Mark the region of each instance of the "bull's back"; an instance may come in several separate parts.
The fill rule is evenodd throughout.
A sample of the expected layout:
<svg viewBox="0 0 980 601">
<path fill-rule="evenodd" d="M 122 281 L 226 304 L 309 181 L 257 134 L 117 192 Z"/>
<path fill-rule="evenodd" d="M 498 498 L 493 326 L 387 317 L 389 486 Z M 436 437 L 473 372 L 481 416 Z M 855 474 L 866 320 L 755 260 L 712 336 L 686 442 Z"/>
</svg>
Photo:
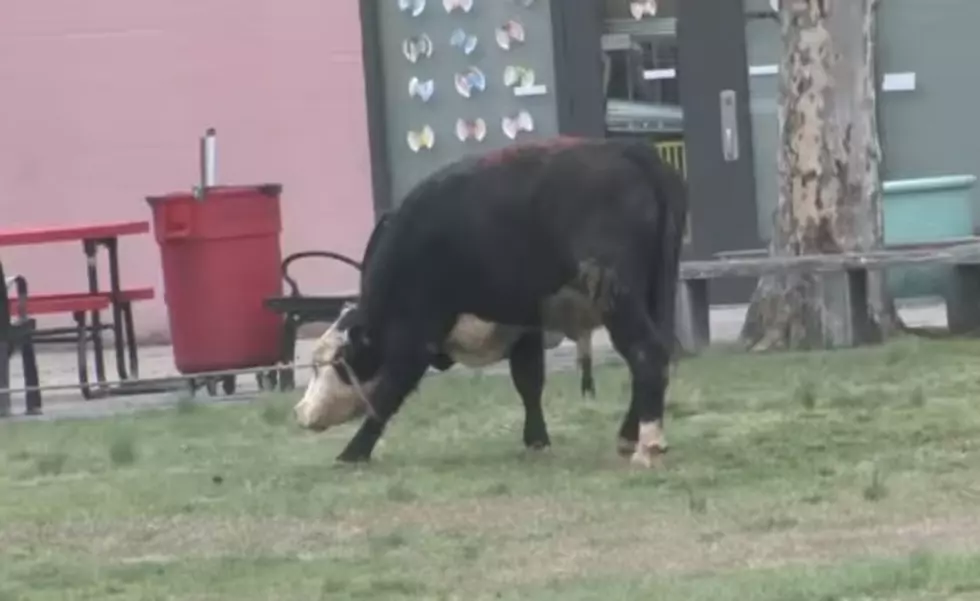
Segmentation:
<svg viewBox="0 0 980 601">
<path fill-rule="evenodd" d="M 512 154 L 506 160 L 491 162 L 470 159 L 442 170 L 415 189 L 403 202 L 378 248 L 390 273 L 375 279 L 402 282 L 391 296 L 400 302 L 431 303 L 501 322 L 530 325 L 539 323 L 542 300 L 554 295 L 580 275 L 583 261 L 613 262 L 626 253 L 644 253 L 659 214 L 649 181 L 634 163 L 624 158 L 621 145 L 590 142 L 553 151 L 538 148 Z M 420 298 L 408 302 L 411 288 Z"/>
<path fill-rule="evenodd" d="M 661 221 L 672 210 L 665 195 L 671 186 L 666 182 L 676 175 L 663 165 L 655 150 L 634 144 L 590 142 L 552 152 L 532 153 L 495 166 L 464 180 L 455 194 L 454 210 L 444 208 L 454 222 L 468 225 L 454 242 L 463 248 L 494 249 L 493 257 L 481 257 L 485 262 L 508 265 L 519 273 L 531 275 L 555 274 L 539 292 L 553 293 L 581 270 L 583 263 L 604 265 L 617 264 L 632 256 L 641 261 L 655 250 Z"/>
</svg>

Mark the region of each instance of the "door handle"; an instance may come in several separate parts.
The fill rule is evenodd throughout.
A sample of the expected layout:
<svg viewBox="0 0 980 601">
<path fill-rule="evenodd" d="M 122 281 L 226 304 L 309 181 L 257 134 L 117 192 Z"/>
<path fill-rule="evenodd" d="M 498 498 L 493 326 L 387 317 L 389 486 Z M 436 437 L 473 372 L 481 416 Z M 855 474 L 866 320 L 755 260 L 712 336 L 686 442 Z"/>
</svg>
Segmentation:
<svg viewBox="0 0 980 601">
<path fill-rule="evenodd" d="M 719 96 L 720 102 L 720 109 L 722 137 L 722 154 L 725 161 L 728 162 L 737 161 L 739 157 L 739 146 L 737 116 L 737 100 L 735 90 L 726 89 L 721 91 Z"/>
</svg>

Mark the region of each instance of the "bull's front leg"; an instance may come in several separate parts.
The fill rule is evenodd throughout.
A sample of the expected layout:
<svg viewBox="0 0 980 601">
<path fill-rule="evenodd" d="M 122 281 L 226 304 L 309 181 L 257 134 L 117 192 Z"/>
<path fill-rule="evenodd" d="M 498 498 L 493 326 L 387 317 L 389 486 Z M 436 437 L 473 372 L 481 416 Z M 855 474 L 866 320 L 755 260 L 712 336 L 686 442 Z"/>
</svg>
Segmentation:
<svg viewBox="0 0 980 601">
<path fill-rule="evenodd" d="M 405 399 L 415 388 L 421 380 L 429 365 L 430 356 L 424 347 L 414 349 L 407 349 L 389 356 L 381 370 L 377 385 L 370 399 L 371 411 L 353 437 L 343 451 L 336 459 L 341 462 L 350 463 L 369 461 L 374 448 L 383 433 L 388 421 L 401 407 Z"/>
<path fill-rule="evenodd" d="M 512 380 L 522 400 L 525 410 L 525 419 L 523 433 L 523 440 L 526 448 L 538 450 L 551 446 L 543 413 L 542 398 L 545 374 L 543 333 L 540 329 L 526 332 L 513 346 L 510 352 L 509 363 Z"/>
</svg>

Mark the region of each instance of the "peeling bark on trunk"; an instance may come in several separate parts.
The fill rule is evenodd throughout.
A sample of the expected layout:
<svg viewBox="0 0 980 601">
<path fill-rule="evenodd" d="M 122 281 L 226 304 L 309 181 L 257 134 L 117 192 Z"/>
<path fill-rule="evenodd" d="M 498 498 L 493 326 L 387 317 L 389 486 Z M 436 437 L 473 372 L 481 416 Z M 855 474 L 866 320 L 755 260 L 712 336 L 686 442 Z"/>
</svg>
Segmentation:
<svg viewBox="0 0 980 601">
<path fill-rule="evenodd" d="M 881 189 L 879 172 L 880 150 L 877 132 L 874 50 L 877 0 L 782 0 L 780 15 L 783 49 L 780 73 L 779 131 L 780 137 L 778 164 L 780 183 L 770 254 L 791 255 L 869 250 L 882 245 Z M 742 340 L 750 349 L 763 350 L 782 348 L 825 348 L 834 346 L 841 334 L 834 323 L 845 310 L 836 296 L 814 276 L 804 274 L 761 278 L 742 329 Z M 872 277 L 869 288 L 877 334 L 886 334 L 896 327 L 897 314 L 884 293 L 884 278 Z"/>
</svg>

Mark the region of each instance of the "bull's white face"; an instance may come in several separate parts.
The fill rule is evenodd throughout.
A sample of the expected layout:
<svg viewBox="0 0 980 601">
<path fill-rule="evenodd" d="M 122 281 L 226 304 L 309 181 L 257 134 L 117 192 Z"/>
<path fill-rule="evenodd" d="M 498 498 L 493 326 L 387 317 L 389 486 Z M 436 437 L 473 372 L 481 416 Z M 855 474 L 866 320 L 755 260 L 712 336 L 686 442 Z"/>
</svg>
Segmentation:
<svg viewBox="0 0 980 601">
<path fill-rule="evenodd" d="M 341 378 L 333 362 L 346 340 L 346 334 L 338 329 L 338 325 L 343 317 L 343 313 L 318 340 L 312 354 L 313 370 L 304 395 L 294 408 L 295 420 L 300 427 L 319 432 L 324 431 L 331 427 L 348 422 L 361 416 L 365 413 L 367 405 L 362 395 L 371 395 L 377 383 L 377 379 L 360 383 L 360 392 L 354 385 L 345 383 Z"/>
</svg>

